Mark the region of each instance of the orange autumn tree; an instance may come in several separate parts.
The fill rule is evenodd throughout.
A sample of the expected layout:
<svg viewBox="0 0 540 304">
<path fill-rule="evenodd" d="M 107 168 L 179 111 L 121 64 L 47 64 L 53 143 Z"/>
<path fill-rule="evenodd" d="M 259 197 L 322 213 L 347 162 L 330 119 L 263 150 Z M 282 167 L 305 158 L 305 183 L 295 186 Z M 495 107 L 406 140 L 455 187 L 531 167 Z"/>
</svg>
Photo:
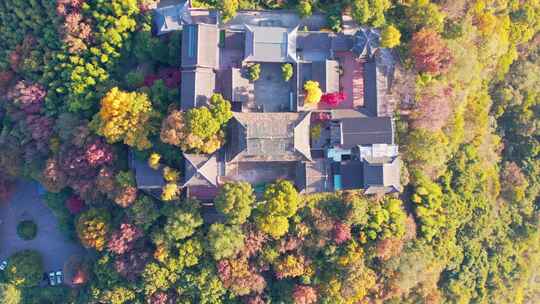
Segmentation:
<svg viewBox="0 0 540 304">
<path fill-rule="evenodd" d="M 92 128 L 100 135 L 105 137 L 109 143 L 114 143 L 122 141 L 126 144 L 137 149 L 142 150 L 152 146 L 148 138 L 151 132 L 155 130 L 153 119 L 158 115 L 152 108 L 151 102 L 146 94 L 142 93 L 122 91 L 115 87 L 110 90 L 101 101 L 101 107 L 99 112 L 95 115 L 91 124 Z"/>
<path fill-rule="evenodd" d="M 442 37 L 438 33 L 433 30 L 428 28 L 425 28 L 414 34 L 411 44 L 411 53 L 414 60 L 416 69 L 420 72 L 427 73 L 434 75 L 439 75 L 445 73 L 449 68 L 453 61 L 453 58 L 450 51 Z"/>
<path fill-rule="evenodd" d="M 76 227 L 77 234 L 83 246 L 87 248 L 92 248 L 98 251 L 100 251 L 104 249 L 109 231 L 110 216 L 106 210 L 93 208 L 81 214 L 77 220 Z"/>
</svg>

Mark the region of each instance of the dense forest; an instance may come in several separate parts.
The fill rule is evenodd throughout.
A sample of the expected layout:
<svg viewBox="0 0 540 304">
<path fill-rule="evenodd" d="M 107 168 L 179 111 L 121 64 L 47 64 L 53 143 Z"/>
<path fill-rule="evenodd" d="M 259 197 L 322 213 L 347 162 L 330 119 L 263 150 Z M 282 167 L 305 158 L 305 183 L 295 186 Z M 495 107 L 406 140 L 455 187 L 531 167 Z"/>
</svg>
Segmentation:
<svg viewBox="0 0 540 304">
<path fill-rule="evenodd" d="M 179 110 L 180 56 L 181 32 L 158 38 L 152 34 L 152 0 L 4 0 L 0 4 L 0 200 L 8 201 L 17 179 L 38 180 L 47 191 L 43 199 L 53 211 L 67 240 L 80 242 L 89 252 L 66 265 L 77 287 L 38 287 L 43 271 L 39 252 L 22 251 L 9 258 L 7 270 L 0 274 L 0 295 L 6 303 L 250 303 L 340 304 L 345 303 L 540 303 L 540 200 L 540 2 L 536 0 L 192 0 L 194 6 L 219 8 L 226 20 L 240 9 L 293 9 L 303 16 L 326 13 L 329 30 L 341 31 L 341 14 L 349 14 L 357 23 L 382 29 L 382 44 L 395 48 L 399 62 L 393 94 L 402 102 L 396 110 L 399 143 L 403 159 L 403 194 L 369 198 L 356 191 L 300 195 L 289 181 L 281 180 L 268 185 L 258 197 L 248 183 L 231 183 L 222 188 L 214 204 L 225 220 L 210 225 L 203 220 L 200 202 L 182 199 L 177 185 L 181 152 L 210 153 L 222 146 L 226 138 L 224 126 L 232 116 L 230 102 L 215 94 L 209 106 L 185 111 Z M 165 185 L 161 201 L 137 191 L 128 163 L 128 149 L 152 167 L 163 167 Z"/>
</svg>

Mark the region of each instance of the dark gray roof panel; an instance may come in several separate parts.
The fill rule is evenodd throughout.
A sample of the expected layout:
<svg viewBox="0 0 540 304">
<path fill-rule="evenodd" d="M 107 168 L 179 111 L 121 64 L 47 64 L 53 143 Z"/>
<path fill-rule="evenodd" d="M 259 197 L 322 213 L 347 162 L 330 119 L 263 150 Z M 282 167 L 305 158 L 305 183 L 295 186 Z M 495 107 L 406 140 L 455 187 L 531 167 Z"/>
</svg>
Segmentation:
<svg viewBox="0 0 540 304">
<path fill-rule="evenodd" d="M 378 75 L 376 62 L 371 60 L 364 64 L 364 98 L 364 105 L 365 107 L 371 115 L 378 116 L 379 110 L 379 100 L 377 83 Z"/>
<path fill-rule="evenodd" d="M 227 159 L 231 161 L 291 161 L 311 159 L 309 140 L 309 125 L 310 113 L 305 114 L 295 113 L 247 113 L 235 112 L 230 131 L 231 142 Z"/>
<path fill-rule="evenodd" d="M 401 187 L 400 182 L 400 159 L 397 157 L 383 161 L 379 160 L 374 162 L 368 160 L 364 160 L 362 170 L 364 179 L 363 184 L 367 194 L 376 194 L 378 193 L 382 194 L 400 191 Z"/>
<path fill-rule="evenodd" d="M 380 34 L 375 29 L 371 28 L 361 28 L 355 33 L 354 38 L 354 44 L 352 50 L 358 57 L 372 57 L 375 52 L 380 46 Z"/>
<path fill-rule="evenodd" d="M 344 118 L 340 120 L 342 139 L 341 138 L 342 147 L 346 149 L 350 149 L 360 145 L 385 144 L 393 144 L 394 140 L 393 131 L 393 120 L 389 117 L 364 117 L 362 118 Z"/>
<path fill-rule="evenodd" d="M 337 34 L 337 35 L 333 37 L 331 44 L 332 49 L 336 52 L 340 52 L 349 51 L 352 49 L 353 45 L 353 38 L 349 35 L 341 34 Z"/>
<path fill-rule="evenodd" d="M 133 156 L 131 163 L 132 168 L 135 172 L 136 182 L 138 188 L 143 190 L 154 189 L 161 189 L 165 184 L 162 174 L 162 169 L 156 170 L 153 169 L 145 162 L 137 159 Z"/>
<path fill-rule="evenodd" d="M 215 74 L 212 69 L 200 68 L 196 68 L 198 69 L 182 71 L 181 92 L 181 106 L 182 110 L 187 110 L 192 108 L 206 105 L 210 97 L 214 94 L 216 78 Z"/>
<path fill-rule="evenodd" d="M 364 163 L 363 169 L 364 179 L 364 185 L 369 186 L 383 186 L 384 184 L 384 172 L 383 164 L 372 164 Z"/>
<path fill-rule="evenodd" d="M 218 67 L 219 37 L 219 30 L 216 25 L 208 24 L 187 24 L 182 32 L 182 68 L 204 67 L 213 69 Z"/>
<path fill-rule="evenodd" d="M 347 162 L 342 162 L 340 166 L 342 182 L 342 187 L 344 190 L 348 190 L 361 189 L 363 185 L 363 178 L 362 161 L 349 161 Z"/>
<path fill-rule="evenodd" d="M 297 41 L 297 48 L 304 51 L 317 50 L 325 50 L 325 51 L 330 49 L 332 45 L 332 38 L 330 33 L 312 32 L 302 32 L 298 34 Z"/>
<path fill-rule="evenodd" d="M 312 67 L 312 79 L 319 82 L 321 88 L 323 92 L 328 93 L 334 93 L 340 91 L 339 80 L 339 63 L 334 60 L 326 60 L 321 62 L 313 62 Z"/>
</svg>

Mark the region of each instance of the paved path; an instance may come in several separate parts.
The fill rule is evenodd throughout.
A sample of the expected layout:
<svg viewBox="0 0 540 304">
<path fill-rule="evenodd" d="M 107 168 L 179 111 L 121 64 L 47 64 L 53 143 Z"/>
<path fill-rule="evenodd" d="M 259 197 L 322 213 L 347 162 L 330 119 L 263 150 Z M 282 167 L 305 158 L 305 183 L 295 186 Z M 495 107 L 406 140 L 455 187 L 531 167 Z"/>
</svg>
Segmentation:
<svg viewBox="0 0 540 304">
<path fill-rule="evenodd" d="M 48 209 L 38 193 L 38 184 L 34 182 L 18 181 L 16 189 L 8 203 L 0 204 L 0 260 L 4 260 L 15 252 L 25 249 L 31 249 L 39 251 L 43 255 L 45 271 L 58 270 L 62 269 L 64 263 L 71 255 L 84 253 L 84 249 L 74 242 L 67 240 L 63 234 L 57 229 L 57 221 L 50 209 Z M 29 241 L 25 241 L 19 238 L 16 233 L 16 227 L 18 222 L 25 219 L 30 219 L 36 222 L 38 229 L 38 233 L 36 238 Z"/>
</svg>

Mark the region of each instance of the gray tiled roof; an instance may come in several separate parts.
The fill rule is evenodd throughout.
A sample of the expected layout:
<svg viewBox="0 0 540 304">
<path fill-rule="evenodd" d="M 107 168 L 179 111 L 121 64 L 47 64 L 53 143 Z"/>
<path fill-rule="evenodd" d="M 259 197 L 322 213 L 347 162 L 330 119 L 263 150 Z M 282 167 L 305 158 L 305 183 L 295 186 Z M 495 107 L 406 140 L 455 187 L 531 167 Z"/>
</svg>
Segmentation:
<svg viewBox="0 0 540 304">
<path fill-rule="evenodd" d="M 235 102 L 248 102 L 250 94 L 253 94 L 254 88 L 254 84 L 242 75 L 242 70 L 238 68 L 232 68 L 228 70 L 227 69 L 225 77 L 223 77 L 224 85 L 224 95 L 226 99 Z"/>
<path fill-rule="evenodd" d="M 339 136 L 342 138 L 334 138 L 331 142 L 340 142 L 343 149 L 350 149 L 359 146 L 378 144 L 394 144 L 394 128 L 392 118 L 388 117 L 359 117 L 357 118 L 344 118 L 337 122 L 339 125 L 338 132 L 333 132 L 341 134 L 333 134 L 333 136 Z"/>
<path fill-rule="evenodd" d="M 395 157 L 390 159 L 365 159 L 363 163 L 363 170 L 364 186 L 367 194 L 398 192 L 401 188 L 400 183 L 400 161 L 398 157 Z"/>
<path fill-rule="evenodd" d="M 307 160 L 311 159 L 309 140 L 309 127 L 310 113 L 242 113 L 236 112 L 232 123 L 230 124 L 231 128 L 230 136 L 232 140 L 229 145 L 228 161 L 286 161 Z"/>
<path fill-rule="evenodd" d="M 162 169 L 155 170 L 150 167 L 147 162 L 139 160 L 132 155 L 131 152 L 130 159 L 130 164 L 131 168 L 135 171 L 135 175 L 137 186 L 140 190 L 161 189 L 165 184 L 162 174 Z"/>
<path fill-rule="evenodd" d="M 210 155 L 200 154 L 190 154 L 184 153 L 184 171 L 183 187 L 190 186 L 217 186 L 218 168 L 218 163 L 217 158 L 215 154 Z"/>
<path fill-rule="evenodd" d="M 216 76 L 213 70 L 205 68 L 199 68 L 192 70 L 182 70 L 181 93 L 181 106 L 182 110 L 186 110 L 197 107 L 204 106 L 213 94 L 215 89 Z"/>
<path fill-rule="evenodd" d="M 313 62 L 312 67 L 312 78 L 317 81 L 318 81 L 320 85 L 323 92 L 328 93 L 334 93 L 340 91 L 339 78 L 339 63 L 334 60 L 327 60 L 320 62 Z"/>
<path fill-rule="evenodd" d="M 245 60 L 251 62 L 296 62 L 296 40 L 297 28 L 289 30 L 285 28 L 275 27 L 246 26 Z"/>
<path fill-rule="evenodd" d="M 363 169 L 362 171 L 363 166 L 362 161 L 355 160 L 351 161 L 347 161 L 340 164 L 340 168 L 342 180 L 342 187 L 344 190 L 348 190 L 361 189 L 363 186 Z"/>
<path fill-rule="evenodd" d="M 214 69 L 218 67 L 219 60 L 218 56 L 219 48 L 219 29 L 217 25 L 209 24 L 190 24 L 185 26 L 182 32 L 182 68 L 187 68 L 204 67 Z"/>
</svg>

